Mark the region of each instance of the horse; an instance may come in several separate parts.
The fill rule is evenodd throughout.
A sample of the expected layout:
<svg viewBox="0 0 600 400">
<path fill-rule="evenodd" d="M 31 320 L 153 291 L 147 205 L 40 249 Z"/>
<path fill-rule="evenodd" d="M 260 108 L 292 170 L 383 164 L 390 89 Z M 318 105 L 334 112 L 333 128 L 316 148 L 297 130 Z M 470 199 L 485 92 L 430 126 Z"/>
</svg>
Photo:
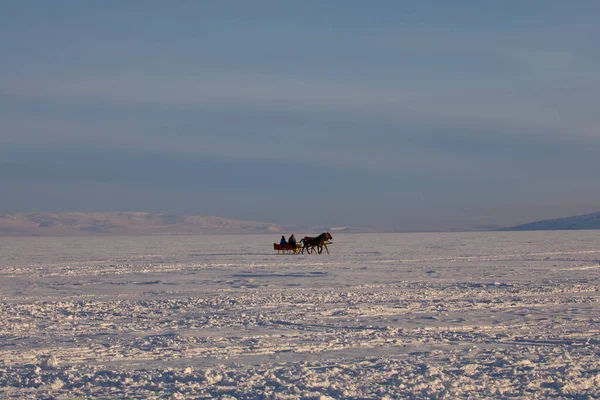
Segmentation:
<svg viewBox="0 0 600 400">
<path fill-rule="evenodd" d="M 323 246 L 329 255 L 329 252 L 327 246 L 328 241 L 332 239 L 332 235 L 328 232 L 325 232 L 316 237 L 305 237 L 299 241 L 303 245 L 301 253 L 304 253 L 305 248 L 309 254 L 313 252 L 311 251 L 316 249 L 318 254 L 322 254 Z"/>
</svg>

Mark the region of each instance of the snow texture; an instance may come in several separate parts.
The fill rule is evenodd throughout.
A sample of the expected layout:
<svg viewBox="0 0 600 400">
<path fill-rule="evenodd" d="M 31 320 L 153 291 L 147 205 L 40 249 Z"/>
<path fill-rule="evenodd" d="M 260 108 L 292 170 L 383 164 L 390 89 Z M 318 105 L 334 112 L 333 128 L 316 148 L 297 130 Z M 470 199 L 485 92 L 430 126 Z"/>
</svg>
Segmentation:
<svg viewBox="0 0 600 400">
<path fill-rule="evenodd" d="M 548 399 L 591 399 L 600 397 L 600 251 L 597 231 L 546 231 L 540 232 L 435 233 L 417 234 L 335 234 L 330 255 L 276 255 L 272 248 L 275 235 L 200 236 L 0 238 L 0 398 L 289 399 Z"/>
</svg>

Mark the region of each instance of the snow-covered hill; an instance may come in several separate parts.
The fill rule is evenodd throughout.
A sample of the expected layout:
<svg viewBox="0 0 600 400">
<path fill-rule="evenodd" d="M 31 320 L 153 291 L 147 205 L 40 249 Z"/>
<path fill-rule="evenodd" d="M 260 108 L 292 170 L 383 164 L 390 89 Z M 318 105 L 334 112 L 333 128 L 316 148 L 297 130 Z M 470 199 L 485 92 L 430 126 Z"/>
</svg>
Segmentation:
<svg viewBox="0 0 600 400">
<path fill-rule="evenodd" d="M 162 234 L 205 234 L 274 233 L 282 231 L 286 227 L 266 222 L 257 222 L 205 216 L 181 216 L 135 212 L 115 212 L 81 213 L 69 212 L 67 213 L 35 213 L 0 215 L 0 235 L 70 236 L 75 235 L 106 234 L 141 234 L 145 235 Z"/>
<path fill-rule="evenodd" d="M 594 213 L 568 217 L 553 219 L 543 220 L 501 229 L 499 230 L 569 230 L 592 229 L 600 229 L 600 212 Z"/>
<path fill-rule="evenodd" d="M 92 212 L 86 213 L 66 212 L 64 213 L 29 213 L 0 215 L 0 236 L 78 236 L 101 235 L 161 235 L 202 234 L 260 234 L 281 233 L 287 236 L 293 233 L 310 233 L 317 234 L 327 231 L 338 233 L 360 233 L 375 232 L 375 230 L 359 227 L 345 227 L 307 226 L 285 225 L 266 222 L 249 221 L 210 216 L 201 216 L 197 215 L 185 216 L 146 213 L 142 212 Z"/>
</svg>

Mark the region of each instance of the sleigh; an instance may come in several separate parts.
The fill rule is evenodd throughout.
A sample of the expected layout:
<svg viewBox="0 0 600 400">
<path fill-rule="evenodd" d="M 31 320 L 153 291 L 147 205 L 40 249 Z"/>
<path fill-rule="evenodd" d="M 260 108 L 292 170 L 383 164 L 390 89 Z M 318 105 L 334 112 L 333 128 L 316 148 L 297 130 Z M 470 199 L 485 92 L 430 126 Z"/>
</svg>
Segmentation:
<svg viewBox="0 0 600 400">
<path fill-rule="evenodd" d="M 298 243 L 295 246 L 288 243 L 284 248 L 280 244 L 274 243 L 274 250 L 277 250 L 277 254 L 298 254 L 300 253 L 302 249 L 302 245 Z"/>
</svg>

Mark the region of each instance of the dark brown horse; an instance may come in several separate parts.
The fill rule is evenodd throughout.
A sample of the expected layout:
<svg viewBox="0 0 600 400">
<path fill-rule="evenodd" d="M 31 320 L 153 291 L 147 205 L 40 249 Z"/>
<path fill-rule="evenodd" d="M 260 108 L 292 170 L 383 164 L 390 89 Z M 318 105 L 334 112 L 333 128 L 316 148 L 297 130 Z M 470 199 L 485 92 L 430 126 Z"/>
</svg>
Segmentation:
<svg viewBox="0 0 600 400">
<path fill-rule="evenodd" d="M 325 232 L 316 237 L 305 237 L 299 241 L 302 243 L 302 254 L 306 248 L 307 253 L 312 253 L 313 249 L 319 254 L 321 254 L 323 250 L 323 246 L 329 255 L 329 252 L 327 247 L 328 241 L 332 239 L 332 235 L 328 232 Z"/>
</svg>

